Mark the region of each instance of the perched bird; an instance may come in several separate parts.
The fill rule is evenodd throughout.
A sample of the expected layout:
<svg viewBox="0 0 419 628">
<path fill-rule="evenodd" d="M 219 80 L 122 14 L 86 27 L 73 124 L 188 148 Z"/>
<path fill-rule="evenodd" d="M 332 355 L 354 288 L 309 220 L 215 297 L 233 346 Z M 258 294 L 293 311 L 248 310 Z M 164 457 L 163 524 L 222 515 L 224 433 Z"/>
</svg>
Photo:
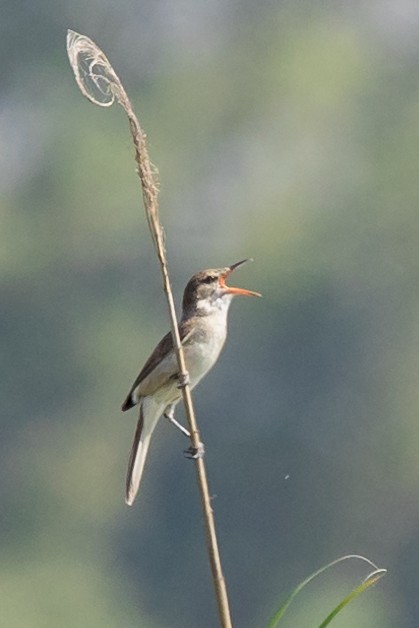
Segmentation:
<svg viewBox="0 0 419 628">
<path fill-rule="evenodd" d="M 189 385 L 193 388 L 212 367 L 216 362 L 223 347 L 227 333 L 227 314 L 233 297 L 237 295 L 252 296 L 261 296 L 259 293 L 226 285 L 226 280 L 231 272 L 249 260 L 243 260 L 228 267 L 204 270 L 193 275 L 185 288 L 182 305 L 182 316 L 179 325 L 179 331 L 189 375 Z M 126 503 L 131 506 L 138 491 L 152 434 L 159 419 L 163 414 L 188 435 L 187 431 L 174 420 L 174 408 L 182 396 L 179 385 L 177 361 L 173 346 L 172 334 L 168 332 L 156 347 L 134 382 L 122 406 L 123 412 L 139 404 L 139 418 L 130 455 L 126 483 Z"/>
</svg>

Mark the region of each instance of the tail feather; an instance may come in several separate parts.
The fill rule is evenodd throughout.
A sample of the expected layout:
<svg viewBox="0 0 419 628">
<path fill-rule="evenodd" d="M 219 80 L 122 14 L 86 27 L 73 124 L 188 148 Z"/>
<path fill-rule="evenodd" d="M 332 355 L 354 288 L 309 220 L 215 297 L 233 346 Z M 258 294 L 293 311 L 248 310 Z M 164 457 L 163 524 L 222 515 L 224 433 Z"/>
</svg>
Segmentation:
<svg viewBox="0 0 419 628">
<path fill-rule="evenodd" d="M 154 403 L 152 399 L 145 398 L 140 401 L 140 408 L 139 417 L 130 454 L 126 482 L 126 504 L 132 505 L 138 492 L 152 434 L 156 426 L 158 420 L 164 408 Z"/>
</svg>

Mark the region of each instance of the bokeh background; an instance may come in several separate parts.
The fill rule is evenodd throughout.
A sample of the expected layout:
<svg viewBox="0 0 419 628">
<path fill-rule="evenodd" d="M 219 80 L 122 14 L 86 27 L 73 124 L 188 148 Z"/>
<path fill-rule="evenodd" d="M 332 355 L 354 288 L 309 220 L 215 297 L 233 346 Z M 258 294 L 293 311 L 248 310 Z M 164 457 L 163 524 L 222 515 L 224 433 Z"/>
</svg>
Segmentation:
<svg viewBox="0 0 419 628">
<path fill-rule="evenodd" d="M 193 464 L 183 459 L 184 439 L 166 423 L 158 427 L 138 500 L 131 510 L 123 501 L 125 468 L 136 416 L 120 414 L 119 407 L 134 377 L 168 325 L 159 272 L 144 217 L 126 121 L 121 109 L 100 110 L 81 98 L 64 51 L 67 27 L 91 36 L 105 51 L 123 81 L 148 134 L 151 155 L 161 174 L 161 216 L 165 225 L 170 266 L 178 302 L 192 272 L 253 256 L 256 262 L 237 273 L 235 284 L 263 292 L 264 300 L 236 300 L 230 312 L 230 336 L 221 360 L 194 395 L 206 448 L 210 481 L 235 625 L 241 628 L 263 627 L 290 590 L 305 576 L 341 554 L 362 553 L 389 570 L 389 576 L 345 611 L 334 624 L 342 628 L 417 628 L 419 613 L 419 6 L 414 0 L 352 2 L 171 0 L 1 1 L 0 39 L 1 331 L 1 625 L 10 628 L 209 628 L 217 624 Z M 369 571 L 359 564 L 344 564 L 312 584 L 284 620 L 284 627 L 314 627 Z"/>
</svg>

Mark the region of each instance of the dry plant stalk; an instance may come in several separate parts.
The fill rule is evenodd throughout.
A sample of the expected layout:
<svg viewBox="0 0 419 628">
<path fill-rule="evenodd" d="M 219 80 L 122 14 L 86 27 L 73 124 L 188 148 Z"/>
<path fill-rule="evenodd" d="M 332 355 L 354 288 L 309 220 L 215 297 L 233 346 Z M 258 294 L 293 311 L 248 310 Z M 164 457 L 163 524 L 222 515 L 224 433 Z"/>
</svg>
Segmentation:
<svg viewBox="0 0 419 628">
<path fill-rule="evenodd" d="M 159 216 L 157 171 L 150 161 L 146 143 L 146 137 L 133 110 L 129 99 L 119 78 L 103 52 L 92 40 L 69 29 L 67 35 L 67 53 L 78 85 L 83 95 L 93 104 L 103 107 L 109 107 L 115 102 L 121 105 L 128 117 L 141 184 L 146 216 L 159 261 L 163 280 L 163 285 L 169 308 L 172 335 L 179 368 L 179 378 L 184 384 L 182 392 L 193 447 L 199 449 L 200 437 L 192 401 L 191 390 L 188 384 L 188 375 L 178 328 L 176 311 L 169 277 L 163 230 Z M 199 457 L 196 461 L 197 475 L 204 515 L 208 551 L 219 613 L 221 626 L 225 628 L 232 628 L 227 591 L 222 569 L 204 459 Z"/>
</svg>

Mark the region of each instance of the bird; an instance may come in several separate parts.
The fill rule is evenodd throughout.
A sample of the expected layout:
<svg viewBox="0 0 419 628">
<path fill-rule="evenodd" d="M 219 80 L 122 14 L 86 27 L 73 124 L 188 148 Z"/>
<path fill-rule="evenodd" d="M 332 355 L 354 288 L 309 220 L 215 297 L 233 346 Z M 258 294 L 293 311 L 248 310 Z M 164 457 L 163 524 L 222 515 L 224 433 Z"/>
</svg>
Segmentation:
<svg viewBox="0 0 419 628">
<path fill-rule="evenodd" d="M 240 288 L 227 286 L 226 281 L 232 272 L 250 260 L 245 259 L 226 267 L 204 270 L 194 274 L 187 284 L 183 294 L 181 318 L 178 327 L 188 373 L 188 383 L 192 390 L 215 364 L 225 343 L 227 332 L 227 316 L 233 297 L 240 295 L 261 297 L 260 293 Z M 182 398 L 179 370 L 171 331 L 160 340 L 132 385 L 122 405 L 123 413 L 135 406 L 139 405 L 139 416 L 130 454 L 127 473 L 125 501 L 128 505 L 132 505 L 138 492 L 150 443 L 151 437 L 159 419 L 163 414 L 189 437 L 189 432 L 174 419 L 175 406 Z M 203 454 L 194 451 L 192 457 Z"/>
</svg>

